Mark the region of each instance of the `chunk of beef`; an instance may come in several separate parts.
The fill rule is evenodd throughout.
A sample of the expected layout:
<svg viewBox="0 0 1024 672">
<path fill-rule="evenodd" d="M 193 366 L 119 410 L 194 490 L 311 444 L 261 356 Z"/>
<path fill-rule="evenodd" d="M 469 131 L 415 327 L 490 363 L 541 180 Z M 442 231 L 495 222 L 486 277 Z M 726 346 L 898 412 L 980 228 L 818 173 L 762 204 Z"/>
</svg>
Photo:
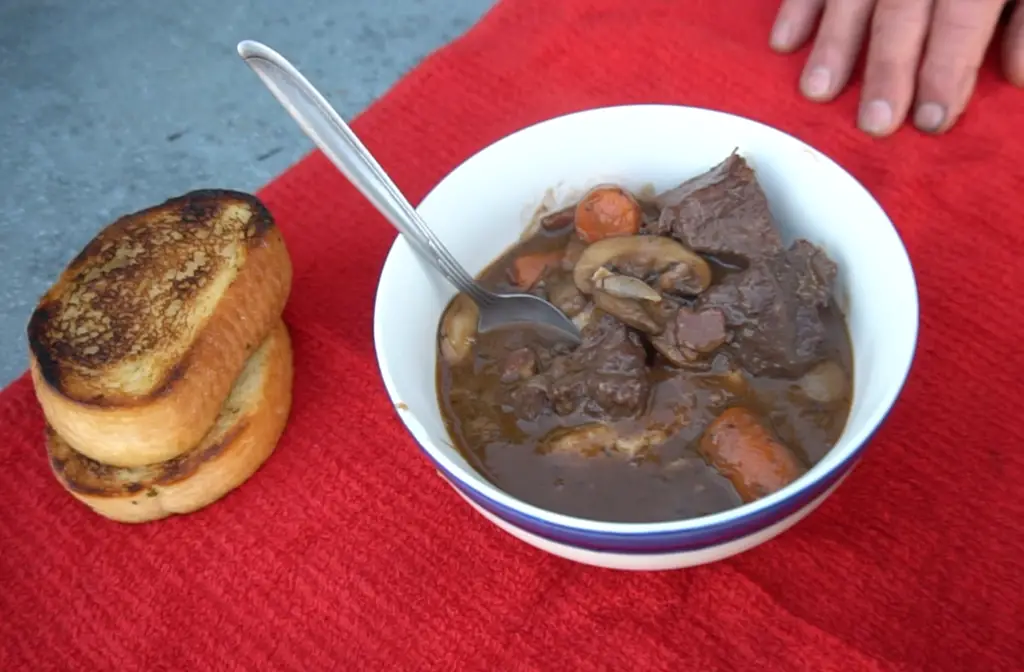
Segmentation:
<svg viewBox="0 0 1024 672">
<path fill-rule="evenodd" d="M 646 364 L 646 351 L 640 336 L 617 319 L 601 311 L 596 311 L 581 331 L 582 344 L 573 351 L 560 353 L 550 357 L 533 357 L 524 350 L 511 351 L 502 363 L 501 370 L 503 386 L 500 402 L 520 419 L 532 420 L 549 411 L 564 415 L 582 412 L 595 419 L 610 419 L 635 416 L 645 408 L 650 388 L 649 374 Z M 529 375 L 533 368 L 539 366 L 539 373 Z"/>
<path fill-rule="evenodd" d="M 732 346 L 739 363 L 753 375 L 798 376 L 825 356 L 826 329 L 820 312 L 829 305 L 837 267 L 822 251 L 809 242 L 800 240 L 788 249 L 755 261 L 744 271 L 728 276 L 702 295 L 696 304 L 697 310 L 720 309 L 733 333 Z"/>
<path fill-rule="evenodd" d="M 649 302 L 630 299 L 620 298 L 601 290 L 595 290 L 592 296 L 595 306 L 605 313 L 613 316 L 627 325 L 644 333 L 653 334 L 661 332 L 663 328 L 647 310 L 647 306 L 656 305 Z"/>
<path fill-rule="evenodd" d="M 536 374 L 538 366 L 538 359 L 534 350 L 529 347 L 522 347 L 510 352 L 501 363 L 500 374 L 500 382 L 507 383 L 523 380 Z"/>
<path fill-rule="evenodd" d="M 644 228 L 646 233 L 670 236 L 697 252 L 728 258 L 736 258 L 746 261 L 771 255 L 783 249 L 783 243 L 771 217 L 766 197 L 757 180 L 753 170 L 742 157 L 734 153 L 714 168 L 658 196 L 656 202 L 663 209 L 657 222 Z"/>
<path fill-rule="evenodd" d="M 554 358 L 549 369 L 545 373 L 551 402 L 557 414 L 566 415 L 580 411 L 596 418 L 612 418 L 634 416 L 645 408 L 650 388 L 645 349 L 639 335 L 611 316 L 602 313 L 595 315 L 582 331 L 582 344 L 570 354 Z"/>
<path fill-rule="evenodd" d="M 804 239 L 798 239 L 790 246 L 787 256 L 789 262 L 797 269 L 799 282 L 797 289 L 797 293 L 806 300 L 823 307 L 830 305 L 833 286 L 838 270 L 837 264 L 821 249 Z"/>
<path fill-rule="evenodd" d="M 716 308 L 708 308 L 697 311 L 683 305 L 678 309 L 662 333 L 651 338 L 651 342 L 655 349 L 674 365 L 684 368 L 709 368 L 708 356 L 726 342 L 728 335 L 724 313 Z"/>
<path fill-rule="evenodd" d="M 547 387 L 547 380 L 542 376 L 536 376 L 506 389 L 502 398 L 504 404 L 517 418 L 528 421 L 532 421 L 551 410 L 551 403 Z"/>
<path fill-rule="evenodd" d="M 681 308 L 677 314 L 675 322 L 675 329 L 677 341 L 682 348 L 698 355 L 706 355 L 713 352 L 726 341 L 727 335 L 724 314 L 719 310 L 713 308 L 697 311 L 687 308 Z"/>
<path fill-rule="evenodd" d="M 596 417 L 623 417 L 635 415 L 644 408 L 650 388 L 646 363 L 646 352 L 639 335 L 611 316 L 603 313 L 594 317 L 584 329 L 581 346 L 568 355 L 556 358 L 547 372 L 550 383 L 549 390 L 555 411 L 561 415 L 581 411 Z"/>
</svg>

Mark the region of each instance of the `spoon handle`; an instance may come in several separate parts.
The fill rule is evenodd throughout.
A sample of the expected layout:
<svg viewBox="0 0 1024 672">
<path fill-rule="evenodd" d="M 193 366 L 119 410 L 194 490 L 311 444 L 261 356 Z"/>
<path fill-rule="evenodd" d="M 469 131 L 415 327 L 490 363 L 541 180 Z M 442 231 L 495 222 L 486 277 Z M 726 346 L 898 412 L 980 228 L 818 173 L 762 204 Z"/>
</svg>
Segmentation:
<svg viewBox="0 0 1024 672">
<path fill-rule="evenodd" d="M 308 80 L 289 62 L 274 50 L 258 42 L 247 40 L 238 43 L 238 52 L 307 135 L 328 158 L 407 240 L 423 259 L 434 267 L 457 288 L 468 294 L 479 303 L 488 304 L 494 299 L 490 293 L 480 287 L 435 235 L 342 118 Z"/>
</svg>

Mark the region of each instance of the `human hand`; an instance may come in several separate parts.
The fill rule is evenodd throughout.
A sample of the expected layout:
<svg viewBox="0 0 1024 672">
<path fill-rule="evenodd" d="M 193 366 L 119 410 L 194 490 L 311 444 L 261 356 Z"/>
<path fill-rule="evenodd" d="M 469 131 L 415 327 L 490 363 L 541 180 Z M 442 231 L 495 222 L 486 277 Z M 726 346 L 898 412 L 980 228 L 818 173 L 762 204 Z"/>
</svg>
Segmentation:
<svg viewBox="0 0 1024 672">
<path fill-rule="evenodd" d="M 799 84 L 804 95 L 812 100 L 825 102 L 837 96 L 847 83 L 866 39 L 869 43 L 857 125 L 868 134 L 886 136 L 899 128 L 913 108 L 913 124 L 925 132 L 940 133 L 949 129 L 961 115 L 974 90 L 977 74 L 1004 10 L 1009 10 L 1006 0 L 783 0 L 771 35 L 771 48 L 784 53 L 797 49 L 809 39 L 821 15 L 820 26 Z M 1024 1 L 1013 7 L 1003 38 L 1002 65 L 1007 79 L 1018 86 L 1024 86 Z"/>
</svg>

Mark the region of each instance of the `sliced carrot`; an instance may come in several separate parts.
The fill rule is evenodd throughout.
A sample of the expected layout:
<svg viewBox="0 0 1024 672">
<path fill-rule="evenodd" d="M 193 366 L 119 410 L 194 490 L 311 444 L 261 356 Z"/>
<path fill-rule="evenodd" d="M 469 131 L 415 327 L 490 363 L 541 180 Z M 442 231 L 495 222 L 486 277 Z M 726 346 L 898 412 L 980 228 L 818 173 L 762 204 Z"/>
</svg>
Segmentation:
<svg viewBox="0 0 1024 672">
<path fill-rule="evenodd" d="M 575 213 L 575 225 L 577 233 L 582 240 L 588 243 L 592 243 L 608 237 L 634 235 L 638 233 L 642 222 L 642 213 L 640 205 L 628 191 L 616 186 L 596 187 L 586 194 L 577 205 Z"/>
<path fill-rule="evenodd" d="M 564 254 L 564 250 L 547 251 L 523 254 L 514 259 L 511 270 L 512 282 L 521 289 L 528 289 L 534 286 L 547 269 L 559 265 Z"/>
<path fill-rule="evenodd" d="M 788 447 L 781 443 L 753 412 L 741 407 L 732 407 L 723 412 L 707 427 L 698 444 L 697 450 L 716 470 L 731 482 L 744 502 L 751 502 L 783 488 L 804 473 L 804 468 Z"/>
</svg>

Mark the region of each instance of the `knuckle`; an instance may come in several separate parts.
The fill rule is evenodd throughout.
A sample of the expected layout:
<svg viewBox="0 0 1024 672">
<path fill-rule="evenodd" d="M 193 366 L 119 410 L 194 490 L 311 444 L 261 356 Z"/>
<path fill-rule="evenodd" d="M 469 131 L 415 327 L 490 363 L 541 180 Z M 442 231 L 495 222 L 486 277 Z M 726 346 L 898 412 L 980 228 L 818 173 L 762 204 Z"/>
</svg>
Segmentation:
<svg viewBox="0 0 1024 672">
<path fill-rule="evenodd" d="M 822 3 L 821 0 L 784 0 L 778 12 L 787 16 L 787 18 L 805 18 L 819 10 Z"/>
<path fill-rule="evenodd" d="M 851 51 L 859 49 L 864 36 L 874 0 L 829 0 L 820 26 L 816 43 L 824 50 L 844 58 L 849 57 Z"/>
<path fill-rule="evenodd" d="M 902 34 L 912 33 L 921 29 L 927 22 L 931 12 L 932 0 L 881 0 L 877 5 L 874 12 L 871 30 L 872 37 L 882 37 L 888 39 L 893 39 Z"/>
</svg>

